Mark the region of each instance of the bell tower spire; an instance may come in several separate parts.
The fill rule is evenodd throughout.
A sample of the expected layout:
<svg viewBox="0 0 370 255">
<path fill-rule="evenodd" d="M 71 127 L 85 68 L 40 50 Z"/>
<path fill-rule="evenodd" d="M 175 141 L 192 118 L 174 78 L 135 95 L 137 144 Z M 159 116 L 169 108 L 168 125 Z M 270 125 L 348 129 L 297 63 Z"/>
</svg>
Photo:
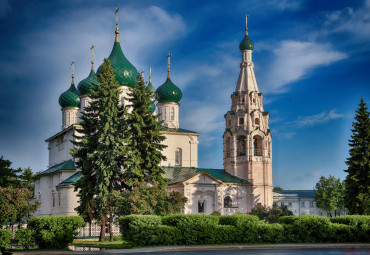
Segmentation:
<svg viewBox="0 0 370 255">
<path fill-rule="evenodd" d="M 247 21 L 248 15 L 246 15 L 246 22 L 245 35 L 239 46 L 242 57 L 239 76 L 235 91 L 231 96 L 232 101 L 230 110 L 225 115 L 226 126 L 223 138 L 224 154 L 224 169 L 230 174 L 249 181 L 251 184 L 250 194 L 252 194 L 250 200 L 247 204 L 247 211 L 249 211 L 255 206 L 259 204 L 266 206 L 272 206 L 272 156 L 271 135 L 269 127 L 269 113 L 264 111 L 262 100 L 262 93 L 259 92 L 254 72 L 254 65 L 252 61 L 252 54 L 254 46 L 248 35 Z"/>
</svg>

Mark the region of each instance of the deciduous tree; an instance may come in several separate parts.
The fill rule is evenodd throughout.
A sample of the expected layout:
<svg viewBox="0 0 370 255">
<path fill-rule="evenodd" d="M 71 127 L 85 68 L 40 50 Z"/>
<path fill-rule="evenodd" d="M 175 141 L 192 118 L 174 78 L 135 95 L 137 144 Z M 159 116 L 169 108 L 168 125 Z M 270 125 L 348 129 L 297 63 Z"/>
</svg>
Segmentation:
<svg viewBox="0 0 370 255">
<path fill-rule="evenodd" d="M 336 217 L 336 210 L 343 208 L 343 200 L 344 190 L 343 185 L 339 178 L 335 178 L 335 177 L 330 175 L 328 179 L 321 175 L 319 182 L 317 182 L 314 190 L 315 192 L 315 197 L 314 199 L 317 207 L 323 209 L 329 213 L 334 212 Z"/>
</svg>

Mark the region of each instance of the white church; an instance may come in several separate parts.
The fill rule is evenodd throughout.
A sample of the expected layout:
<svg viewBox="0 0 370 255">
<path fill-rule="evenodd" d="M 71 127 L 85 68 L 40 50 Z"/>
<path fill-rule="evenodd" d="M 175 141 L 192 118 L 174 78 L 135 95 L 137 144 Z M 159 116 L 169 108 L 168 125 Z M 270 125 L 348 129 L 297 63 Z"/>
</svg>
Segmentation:
<svg viewBox="0 0 370 255">
<path fill-rule="evenodd" d="M 223 137 L 223 149 L 224 169 L 198 168 L 198 137 L 200 133 L 181 128 L 179 109 L 182 92 L 172 81 L 170 77 L 170 65 L 168 65 L 168 79 L 155 90 L 157 97 L 156 110 L 160 120 L 163 120 L 164 131 L 161 131 L 166 138 L 163 142 L 168 147 L 161 152 L 166 156 L 167 160 L 160 163 L 165 171 L 165 177 L 169 179 L 167 191 L 178 191 L 188 199 L 183 212 L 187 214 L 210 213 L 217 211 L 222 214 L 247 213 L 256 205 L 272 206 L 273 202 L 271 133 L 269 127 L 269 113 L 263 110 L 263 96 L 258 88 L 254 72 L 252 57 L 254 46 L 248 35 L 248 30 L 246 27 L 245 35 L 239 46 L 241 53 L 240 73 L 236 85 L 235 91 L 231 91 L 231 109 L 225 115 L 225 129 Z M 49 162 L 48 169 L 39 174 L 35 182 L 35 198 L 41 200 L 41 206 L 34 216 L 57 215 L 77 215 L 75 209 L 78 204 L 78 199 L 74 190 L 74 185 L 80 177 L 80 171 L 75 166 L 70 150 L 74 146 L 71 141 L 80 121 L 79 116 L 90 101 L 90 88 L 98 84 L 93 58 L 90 75 L 80 82 L 76 88 L 72 71 L 72 84 L 59 98 L 62 115 L 62 126 L 61 131 L 47 139 L 49 154 Z M 120 85 L 120 93 L 121 103 L 125 106 L 127 94 L 135 85 L 137 70 L 124 55 L 120 47 L 118 26 L 116 26 L 116 36 L 112 51 L 108 58 L 111 62 L 116 78 Z M 148 86 L 154 90 L 150 78 Z"/>
</svg>

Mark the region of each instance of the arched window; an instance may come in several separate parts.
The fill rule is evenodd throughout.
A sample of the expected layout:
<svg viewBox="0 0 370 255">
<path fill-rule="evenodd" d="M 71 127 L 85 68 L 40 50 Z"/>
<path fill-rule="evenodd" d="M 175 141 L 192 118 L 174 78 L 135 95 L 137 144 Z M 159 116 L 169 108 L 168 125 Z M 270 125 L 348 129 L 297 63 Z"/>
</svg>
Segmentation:
<svg viewBox="0 0 370 255">
<path fill-rule="evenodd" d="M 240 156 L 245 156 L 246 154 L 246 137 L 244 136 L 239 136 L 237 140 L 237 155 Z"/>
<path fill-rule="evenodd" d="M 226 157 L 229 158 L 230 156 L 230 141 L 231 141 L 230 137 L 228 137 L 225 142 Z"/>
<path fill-rule="evenodd" d="M 239 121 L 239 125 L 244 125 L 244 118 L 240 118 Z"/>
<path fill-rule="evenodd" d="M 182 150 L 181 148 L 177 148 L 175 151 L 175 165 L 177 166 L 181 166 L 182 164 Z"/>
<path fill-rule="evenodd" d="M 254 156 L 262 156 L 262 137 L 261 137 L 258 135 L 257 135 L 253 137 L 254 147 Z"/>
<path fill-rule="evenodd" d="M 204 206 L 205 208 L 204 204 L 205 206 L 205 201 L 201 202 L 202 201 L 198 201 L 198 213 L 204 213 L 204 208 L 205 210 Z"/>
<path fill-rule="evenodd" d="M 259 118 L 255 118 L 255 125 L 259 125 L 260 123 L 260 122 Z"/>
<path fill-rule="evenodd" d="M 230 196 L 226 196 L 224 199 L 224 208 L 231 208 L 232 206 L 232 200 Z"/>
</svg>

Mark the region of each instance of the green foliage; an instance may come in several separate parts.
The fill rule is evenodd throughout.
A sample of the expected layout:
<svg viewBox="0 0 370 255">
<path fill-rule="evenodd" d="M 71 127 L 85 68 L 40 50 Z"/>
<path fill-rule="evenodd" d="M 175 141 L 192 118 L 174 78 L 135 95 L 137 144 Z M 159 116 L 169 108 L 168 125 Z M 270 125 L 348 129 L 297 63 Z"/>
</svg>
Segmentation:
<svg viewBox="0 0 370 255">
<path fill-rule="evenodd" d="M 330 229 L 330 222 L 328 218 L 321 216 L 305 215 L 301 215 L 298 220 L 293 223 L 293 232 L 297 234 L 298 238 L 301 242 L 306 242 L 308 243 L 319 242 L 317 243 L 329 241 L 331 236 Z"/>
<path fill-rule="evenodd" d="M 283 191 L 284 189 L 282 187 L 278 186 L 274 186 L 273 188 L 273 192 Z"/>
<path fill-rule="evenodd" d="M 142 233 L 144 233 L 146 228 L 156 227 L 160 225 L 161 223 L 161 217 L 153 215 L 127 215 L 129 216 L 119 217 L 118 221 L 120 228 L 121 233 L 124 240 L 128 240 L 141 245 L 140 241 L 142 238 Z"/>
<path fill-rule="evenodd" d="M 35 230 L 33 229 L 17 229 L 17 231 L 15 233 L 15 239 L 18 240 L 18 246 L 22 244 L 23 248 L 27 249 L 31 246 L 33 246 L 36 244 L 35 239 Z"/>
<path fill-rule="evenodd" d="M 370 117 L 369 119 L 370 114 L 366 105 L 366 104 L 362 98 L 359 107 L 356 111 L 355 120 L 352 125 L 352 134 L 349 143 L 350 148 L 349 153 L 350 157 L 346 161 L 348 168 L 344 170 L 347 174 L 345 181 L 345 195 L 344 197 L 345 207 L 349 210 L 350 214 L 370 214 Z"/>
<path fill-rule="evenodd" d="M 232 215 L 226 215 L 220 216 L 219 223 L 221 225 L 231 225 L 239 228 L 246 222 L 251 222 L 255 224 L 256 224 L 259 222 L 259 218 L 258 217 L 253 215 L 239 214 L 236 214 Z"/>
<path fill-rule="evenodd" d="M 257 225 L 256 225 L 259 236 L 259 242 L 262 243 L 282 243 L 284 240 L 284 230 L 283 226 L 277 223 L 272 224 L 262 223 Z"/>
<path fill-rule="evenodd" d="M 80 128 L 78 128 L 74 143 L 75 147 L 72 151 L 72 155 L 75 159 L 76 167 L 81 170 L 81 177 L 75 185 L 75 189 L 78 193 L 79 201 L 79 205 L 76 210 L 87 222 L 96 219 L 104 225 L 107 218 L 110 225 L 113 222 L 114 200 L 113 192 L 122 190 L 125 186 L 122 175 L 123 163 L 125 159 L 126 151 L 124 144 L 126 143 L 124 130 L 126 126 L 125 119 L 125 111 L 122 105 L 119 104 L 120 96 L 119 85 L 116 80 L 109 60 L 105 59 L 100 72 L 98 79 L 99 84 L 94 84 L 92 91 L 90 105 L 85 107 L 81 117 Z M 104 241 L 105 231 L 104 233 L 105 225 L 102 228 L 100 239 Z"/>
<path fill-rule="evenodd" d="M 370 227 L 370 216 L 366 215 L 348 215 L 344 216 L 341 216 L 330 218 L 330 221 L 333 223 L 338 223 L 353 226 L 357 227 L 358 226 L 362 225 L 366 225 Z"/>
<path fill-rule="evenodd" d="M 317 207 L 322 209 L 328 212 L 332 212 L 343 207 L 343 196 L 344 188 L 339 178 L 335 178 L 335 177 L 330 175 L 328 179 L 321 175 L 319 182 L 316 183 L 315 190 L 315 197 L 314 199 Z"/>
<path fill-rule="evenodd" d="M 36 211 L 40 204 L 38 200 L 34 203 L 30 202 L 33 197 L 33 193 L 27 189 L 23 188 L 14 188 L 10 187 L 6 188 L 0 188 L 0 226 L 7 222 L 20 222 L 24 219 L 28 219 Z"/>
<path fill-rule="evenodd" d="M 283 206 L 279 207 L 274 205 L 271 209 L 271 207 L 261 206 L 257 206 L 253 208 L 250 214 L 258 216 L 259 219 L 270 223 L 277 223 L 280 217 L 293 215 L 293 213 L 289 210 L 288 210 L 287 206 Z"/>
<path fill-rule="evenodd" d="M 21 171 L 21 169 L 16 169 L 18 170 L 11 168 L 11 166 L 12 162 L 8 160 L 3 159 L 3 156 L 1 156 L 0 161 L 0 187 L 19 187 L 20 183 L 18 175 Z"/>
<path fill-rule="evenodd" d="M 126 190 L 122 192 L 116 196 L 116 210 L 115 215 L 120 216 L 133 214 L 150 215 L 154 214 L 157 215 L 167 215 L 176 213 L 180 213 L 186 203 L 187 199 L 181 196 L 180 192 L 171 192 L 168 196 L 166 191 L 162 188 L 158 186 L 151 187 L 147 185 L 141 184 L 141 185 L 134 187 L 132 191 Z"/>
<path fill-rule="evenodd" d="M 296 221 L 300 219 L 300 216 L 297 216 L 293 215 L 291 216 L 283 216 L 279 218 L 278 223 L 283 224 L 292 224 L 296 222 Z"/>
<path fill-rule="evenodd" d="M 153 111 L 149 109 L 153 103 L 154 94 L 150 89 L 145 86 L 142 75 L 139 73 L 137 77 L 137 84 L 130 93 L 128 93 L 129 98 L 128 99 L 129 103 L 126 107 L 127 110 L 130 106 L 132 110 L 127 119 L 127 131 L 125 134 L 128 139 L 126 144 L 127 152 L 127 159 L 124 164 L 125 164 L 124 179 L 129 189 L 133 189 L 134 187 L 144 183 L 149 182 L 161 188 L 165 187 L 167 180 L 161 175 L 165 172 L 159 165 L 162 160 L 166 160 L 166 157 L 162 155 L 162 151 L 166 146 L 161 143 L 166 137 L 159 132 L 162 130 L 161 124 L 153 114 Z"/>
<path fill-rule="evenodd" d="M 35 241 L 39 248 L 55 248 L 59 249 L 66 248 L 67 244 L 72 242 L 77 234 L 76 230 L 81 227 L 85 227 L 85 223 L 82 217 L 76 216 L 45 216 L 41 217 L 35 217 L 30 219 L 28 226 L 28 228 L 35 231 Z"/>
<path fill-rule="evenodd" d="M 0 251 L 4 251 L 4 250 L 9 248 L 11 242 L 12 234 L 10 231 L 11 230 L 1 229 L 0 230 Z"/>
<path fill-rule="evenodd" d="M 221 216 L 221 213 L 218 211 L 214 211 L 214 213 L 213 211 L 211 215 L 217 216 Z"/>
</svg>

